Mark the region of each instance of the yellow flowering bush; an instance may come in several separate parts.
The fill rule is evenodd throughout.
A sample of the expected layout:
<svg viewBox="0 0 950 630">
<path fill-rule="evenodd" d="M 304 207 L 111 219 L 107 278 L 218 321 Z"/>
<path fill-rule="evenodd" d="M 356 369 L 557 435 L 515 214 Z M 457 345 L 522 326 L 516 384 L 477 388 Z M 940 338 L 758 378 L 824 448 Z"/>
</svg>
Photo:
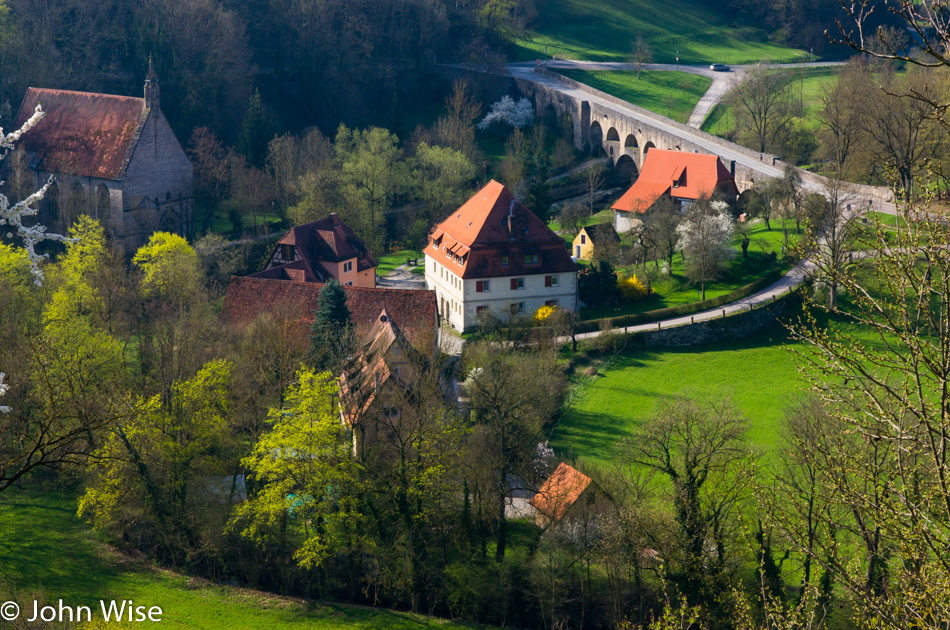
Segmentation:
<svg viewBox="0 0 950 630">
<path fill-rule="evenodd" d="M 541 324 L 545 323 L 550 316 L 556 311 L 556 307 L 547 305 L 543 305 L 533 314 L 533 319 L 537 324 Z"/>
<path fill-rule="evenodd" d="M 619 291 L 624 301 L 635 301 L 649 296 L 653 291 L 639 280 L 635 274 L 628 276 L 618 275 L 617 286 Z"/>
</svg>

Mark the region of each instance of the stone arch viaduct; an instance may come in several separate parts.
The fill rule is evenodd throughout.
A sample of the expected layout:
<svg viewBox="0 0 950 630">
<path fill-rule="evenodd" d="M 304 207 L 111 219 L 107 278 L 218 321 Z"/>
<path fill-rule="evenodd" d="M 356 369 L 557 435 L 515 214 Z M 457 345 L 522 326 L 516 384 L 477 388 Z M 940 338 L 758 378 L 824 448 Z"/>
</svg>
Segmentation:
<svg viewBox="0 0 950 630">
<path fill-rule="evenodd" d="M 607 157 L 615 168 L 638 172 L 648 150 L 656 148 L 718 155 L 733 174 L 740 192 L 753 187 L 756 180 L 782 177 L 786 165 L 775 155 L 759 153 L 644 109 L 541 67 L 533 68 L 513 65 L 508 68 L 520 91 L 532 98 L 539 115 L 571 115 L 574 145 L 579 149 L 589 150 Z M 882 187 L 852 185 L 856 198 L 873 201 L 875 206 L 889 206 L 892 200 L 892 191 Z M 804 186 L 813 192 L 824 193 L 826 186 L 825 178 L 806 171 L 800 171 Z"/>
</svg>

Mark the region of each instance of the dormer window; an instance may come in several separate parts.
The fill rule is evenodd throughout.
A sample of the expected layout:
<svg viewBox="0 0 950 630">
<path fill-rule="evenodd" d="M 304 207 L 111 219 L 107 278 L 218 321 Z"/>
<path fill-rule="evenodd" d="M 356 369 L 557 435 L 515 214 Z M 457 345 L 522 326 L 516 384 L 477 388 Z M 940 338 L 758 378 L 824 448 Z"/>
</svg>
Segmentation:
<svg viewBox="0 0 950 630">
<path fill-rule="evenodd" d="M 539 262 L 539 255 L 536 253 L 525 253 L 525 264 L 535 264 Z"/>
<path fill-rule="evenodd" d="M 507 255 L 503 255 L 502 257 L 501 255 L 501 266 L 505 266 L 509 265 L 509 258 Z"/>
</svg>

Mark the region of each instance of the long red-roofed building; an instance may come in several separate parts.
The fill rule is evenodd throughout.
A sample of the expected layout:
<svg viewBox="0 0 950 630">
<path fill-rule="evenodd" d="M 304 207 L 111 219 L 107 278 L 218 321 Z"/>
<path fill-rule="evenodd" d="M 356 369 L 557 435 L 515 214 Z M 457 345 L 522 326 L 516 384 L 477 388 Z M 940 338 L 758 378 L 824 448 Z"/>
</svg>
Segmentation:
<svg viewBox="0 0 950 630">
<path fill-rule="evenodd" d="M 434 229 L 424 250 L 426 286 L 436 292 L 441 319 L 461 331 L 473 328 L 480 312 L 489 308 L 505 318 L 512 314 L 531 314 L 546 304 L 576 311 L 577 268 L 563 240 L 498 182 L 493 180 Z"/>
<path fill-rule="evenodd" d="M 299 334 L 308 335 L 318 305 L 319 295 L 325 284 L 285 278 L 252 277 L 232 277 L 224 301 L 220 317 L 222 321 L 236 328 L 243 328 L 259 316 L 265 314 L 299 323 Z M 420 352 L 431 355 L 438 338 L 438 320 L 435 294 L 430 291 L 367 288 L 354 286 L 344 286 L 352 321 L 360 338 L 364 338 L 377 322 L 381 312 L 385 310 L 399 326 L 403 334 Z"/>
<path fill-rule="evenodd" d="M 636 181 L 611 208 L 615 211 L 615 228 L 618 233 L 623 233 L 635 226 L 639 219 L 660 197 L 668 196 L 684 207 L 701 198 L 719 195 L 733 202 L 738 194 L 734 177 L 718 156 L 714 155 L 664 150 L 651 148 L 645 156 L 643 166 Z"/>
</svg>

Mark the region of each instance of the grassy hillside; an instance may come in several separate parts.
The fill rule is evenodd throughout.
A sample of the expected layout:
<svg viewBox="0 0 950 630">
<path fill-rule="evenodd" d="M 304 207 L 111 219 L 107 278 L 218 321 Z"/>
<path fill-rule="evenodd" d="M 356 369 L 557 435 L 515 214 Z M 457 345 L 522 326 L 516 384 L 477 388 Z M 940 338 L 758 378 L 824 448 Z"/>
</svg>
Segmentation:
<svg viewBox="0 0 950 630">
<path fill-rule="evenodd" d="M 634 71 L 591 71 L 567 69 L 559 69 L 558 72 L 592 87 L 664 116 L 686 123 L 699 100 L 713 82 L 708 77 L 672 71 L 643 71 L 639 79 Z"/>
<path fill-rule="evenodd" d="M 516 60 L 530 60 L 542 56 L 546 46 L 548 54 L 563 58 L 602 61 L 623 61 L 629 52 L 631 40 L 641 31 L 651 44 L 656 62 L 674 62 L 677 50 L 682 63 L 751 63 L 766 58 L 779 62 L 793 61 L 802 58 L 803 52 L 769 43 L 761 30 L 730 25 L 726 17 L 700 0 L 679 0 L 673 3 L 662 3 L 649 0 L 547 0 L 537 4 L 539 14 L 534 31 L 516 43 L 511 55 Z"/>
<path fill-rule="evenodd" d="M 795 69 L 783 71 L 787 77 L 793 104 L 801 106 L 801 116 L 797 118 L 797 124 L 814 133 L 820 130 L 821 124 L 818 118 L 822 105 L 821 100 L 822 91 L 825 85 L 836 80 L 842 68 L 837 66 Z M 702 127 L 703 131 L 724 136 L 735 128 L 735 118 L 731 108 L 723 102 L 716 106 L 707 118 Z"/>
<path fill-rule="evenodd" d="M 75 496 L 68 493 L 12 488 L 0 494 L 0 602 L 8 599 L 4 586 L 54 601 L 61 598 L 67 605 L 87 605 L 96 610 L 100 599 L 132 599 L 136 605 L 158 606 L 163 609 L 162 626 L 170 628 L 199 628 L 203 630 L 282 629 L 296 628 L 368 630 L 378 628 L 399 630 L 441 628 L 450 629 L 468 627 L 433 618 L 373 608 L 314 602 L 216 584 L 148 566 L 145 562 L 122 557 L 98 540 L 91 528 L 77 518 Z"/>
</svg>

